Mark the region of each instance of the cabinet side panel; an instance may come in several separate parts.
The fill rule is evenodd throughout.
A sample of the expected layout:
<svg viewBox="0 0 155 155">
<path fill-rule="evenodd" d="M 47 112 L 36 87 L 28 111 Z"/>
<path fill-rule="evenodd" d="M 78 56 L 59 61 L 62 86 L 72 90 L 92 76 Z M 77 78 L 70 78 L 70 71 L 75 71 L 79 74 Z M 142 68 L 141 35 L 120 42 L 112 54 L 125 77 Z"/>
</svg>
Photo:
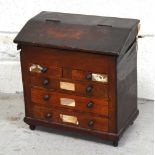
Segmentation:
<svg viewBox="0 0 155 155">
<path fill-rule="evenodd" d="M 112 133 L 117 133 L 117 106 L 116 97 L 117 99 L 116 92 L 116 57 L 109 57 L 111 58 L 111 62 L 110 60 L 108 64 L 109 68 L 108 67 L 109 75 L 109 82 L 108 89 L 109 95 L 108 93 L 109 97 L 109 132 Z"/>
<path fill-rule="evenodd" d="M 30 105 L 31 101 L 31 93 L 30 91 L 31 87 L 30 82 L 30 78 L 28 68 L 27 55 L 24 51 L 26 50 L 23 48 L 21 48 L 20 56 L 22 76 L 23 88 L 24 97 L 25 109 L 25 116 L 27 117 L 31 117 L 32 113 L 31 115 L 31 103 Z"/>
<path fill-rule="evenodd" d="M 134 121 L 134 117 L 133 115 L 138 112 L 137 107 L 137 51 L 136 46 L 137 48 L 137 44 L 136 41 L 123 57 L 121 60 L 117 61 L 117 126 L 118 132 L 119 132 L 126 128 L 128 124 Z"/>
</svg>

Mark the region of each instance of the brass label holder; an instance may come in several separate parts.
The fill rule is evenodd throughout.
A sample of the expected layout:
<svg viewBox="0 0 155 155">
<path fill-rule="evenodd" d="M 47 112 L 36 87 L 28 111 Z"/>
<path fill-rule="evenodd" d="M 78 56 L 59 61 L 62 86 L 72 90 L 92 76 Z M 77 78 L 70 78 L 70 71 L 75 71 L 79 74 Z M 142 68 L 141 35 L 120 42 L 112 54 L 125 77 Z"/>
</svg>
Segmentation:
<svg viewBox="0 0 155 155">
<path fill-rule="evenodd" d="M 74 99 L 64 98 L 60 98 L 60 104 L 63 105 L 68 106 L 75 107 L 75 100 Z"/>
<path fill-rule="evenodd" d="M 78 125 L 79 123 L 77 117 L 73 116 L 60 114 L 60 118 L 61 118 L 63 122 L 72 123 Z"/>
<path fill-rule="evenodd" d="M 107 83 L 108 81 L 108 75 L 106 74 L 102 74 L 92 73 L 92 81 L 102 82 L 103 83 Z"/>
</svg>

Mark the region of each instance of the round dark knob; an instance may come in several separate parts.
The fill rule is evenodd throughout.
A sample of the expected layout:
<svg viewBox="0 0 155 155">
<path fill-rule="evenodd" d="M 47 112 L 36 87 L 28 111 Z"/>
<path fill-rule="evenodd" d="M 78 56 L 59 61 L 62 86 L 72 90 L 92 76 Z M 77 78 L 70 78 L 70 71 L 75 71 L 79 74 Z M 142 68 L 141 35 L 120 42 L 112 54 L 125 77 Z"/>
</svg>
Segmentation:
<svg viewBox="0 0 155 155">
<path fill-rule="evenodd" d="M 49 82 L 48 79 L 44 79 L 43 82 L 44 87 L 45 86 L 48 85 Z"/>
<path fill-rule="evenodd" d="M 52 116 L 52 114 L 51 113 L 47 113 L 45 116 L 46 119 L 50 119 Z"/>
<path fill-rule="evenodd" d="M 92 74 L 90 73 L 86 75 L 86 79 L 89 80 L 93 79 L 92 78 Z"/>
<path fill-rule="evenodd" d="M 43 67 L 41 71 L 42 73 L 46 73 L 48 69 L 45 67 Z"/>
<path fill-rule="evenodd" d="M 49 100 L 49 95 L 44 95 L 43 98 L 44 102 L 45 101 Z"/>
<path fill-rule="evenodd" d="M 93 106 L 93 102 L 88 102 L 87 104 L 87 108 L 92 108 Z"/>
<path fill-rule="evenodd" d="M 92 120 L 91 119 L 88 123 L 88 126 L 91 127 L 94 125 L 94 121 Z"/>
<path fill-rule="evenodd" d="M 88 86 L 86 89 L 87 94 L 88 93 L 91 93 L 93 89 L 93 87 L 92 86 Z"/>
</svg>

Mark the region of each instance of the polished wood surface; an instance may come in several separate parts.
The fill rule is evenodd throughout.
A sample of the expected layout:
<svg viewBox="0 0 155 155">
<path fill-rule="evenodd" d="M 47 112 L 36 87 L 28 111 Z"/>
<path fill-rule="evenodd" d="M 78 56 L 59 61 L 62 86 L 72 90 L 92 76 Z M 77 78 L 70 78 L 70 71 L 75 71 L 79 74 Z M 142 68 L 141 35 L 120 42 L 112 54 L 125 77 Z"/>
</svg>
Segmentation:
<svg viewBox="0 0 155 155">
<path fill-rule="evenodd" d="M 88 53 L 74 52 L 75 53 L 64 51 L 58 52 L 58 50 L 54 49 L 43 48 L 30 46 L 23 46 L 21 51 L 22 73 L 24 89 L 25 103 L 25 108 L 26 114 L 25 121 L 31 125 L 35 124 L 56 127 L 61 128 L 61 123 L 63 126 L 63 128 L 73 130 L 73 127 L 76 127 L 75 131 L 84 132 L 84 129 L 89 129 L 92 134 L 93 135 L 99 136 L 98 132 L 100 131 L 103 138 L 108 140 L 112 140 L 117 143 L 119 139 L 118 133 L 122 134 L 125 129 L 137 116 L 137 112 L 127 120 L 126 124 L 120 128 L 118 128 L 118 124 L 122 118 L 118 113 L 119 109 L 117 109 L 118 107 L 122 109 L 119 105 L 120 104 L 117 100 L 117 95 L 118 89 L 117 84 L 117 61 L 116 57 L 112 56 L 96 55 Z M 47 110 L 50 109 L 50 113 L 54 114 L 54 116 L 58 116 L 58 113 L 53 113 L 56 111 L 65 111 L 68 115 L 72 115 L 76 112 L 78 118 L 82 124 L 81 126 L 71 125 L 67 123 L 62 123 L 59 119 L 55 119 L 55 121 L 46 121 L 44 114 L 49 111 Z M 104 73 L 108 75 L 108 83 L 103 83 L 86 79 L 85 76 L 90 73 Z M 29 68 L 31 64 L 38 64 L 49 69 L 46 73 L 35 73 L 30 71 Z M 74 99 L 76 106 L 74 107 L 70 107 L 60 104 L 60 98 L 65 98 Z M 64 90 L 60 88 L 60 82 L 67 82 L 75 84 L 75 91 Z M 88 120 L 93 117 L 98 122 L 95 130 L 88 127 Z M 93 86 L 93 90 L 91 93 L 87 93 L 86 88 L 89 86 Z M 94 103 L 92 108 L 88 108 L 87 105 L 89 101 Z M 87 59 L 89 63 L 84 64 L 82 57 Z M 43 98 L 46 95 L 50 96 L 48 101 L 43 99 Z M 102 125 L 101 124 L 105 124 L 101 130 L 99 126 Z M 44 80 L 48 80 L 47 84 L 44 83 Z M 31 48 L 34 52 L 30 53 Z M 118 122 L 118 115 L 120 119 Z M 66 128 L 64 127 L 66 124 Z"/>
<path fill-rule="evenodd" d="M 38 65 L 42 67 L 44 67 L 48 69 L 46 70 L 48 71 L 39 73 L 31 71 L 30 74 L 31 72 L 31 76 L 38 76 L 42 74 L 43 76 L 50 77 L 58 78 L 62 77 L 62 68 L 59 67 L 45 66 L 40 63 L 38 64 L 36 63 Z M 34 64 L 36 64 L 34 63 L 30 63 L 28 67 L 28 70 L 30 70 L 30 67 Z"/>
<path fill-rule="evenodd" d="M 72 95 L 64 93 L 59 93 L 54 91 L 50 91 L 45 89 L 37 88 L 32 87 L 31 90 L 31 98 L 32 102 L 36 105 L 49 108 L 52 107 L 58 108 L 58 107 L 67 109 L 71 109 L 76 110 L 82 112 L 94 114 L 96 115 L 108 117 L 108 100 L 102 99 L 97 99 L 84 97 L 80 96 Z M 60 103 L 60 100 L 61 98 L 72 99 L 75 101 L 75 106 L 71 106 L 63 105 Z M 48 100 L 47 98 L 45 101 L 44 96 L 47 96 L 48 94 Z M 91 105 L 88 103 L 92 103 L 92 106 L 88 106 Z"/>
<path fill-rule="evenodd" d="M 97 98 L 103 98 L 107 99 L 108 97 L 108 85 L 99 84 L 95 83 L 87 82 L 77 82 L 70 80 L 66 80 L 62 79 L 58 80 L 58 79 L 47 78 L 42 76 L 40 77 L 32 76 L 31 79 L 31 85 L 34 86 L 43 87 L 47 89 L 54 90 L 61 92 L 65 92 L 70 94 L 74 94 L 82 96 L 92 97 Z M 60 85 L 61 83 L 59 82 L 65 82 L 70 83 L 74 85 L 75 85 L 75 91 L 64 89 L 62 88 L 61 90 Z M 43 83 L 47 80 L 49 82 L 46 84 Z M 90 87 L 91 87 L 90 91 L 86 90 Z"/>
<path fill-rule="evenodd" d="M 127 127 L 135 120 L 139 112 L 137 108 L 137 50 L 136 48 L 137 44 L 136 40 L 138 25 L 139 21 L 130 19 L 104 18 L 92 16 L 73 15 L 67 14 L 42 12 L 27 23 L 19 34 L 15 39 L 14 42 L 18 43 L 18 49 L 20 49 L 21 68 L 24 94 L 25 108 L 25 116 L 24 121 L 30 125 L 30 129 L 34 130 L 36 126 L 43 126 L 78 132 L 95 136 L 104 139 L 112 141 L 114 146 L 118 146 L 118 140 Z M 45 19 L 46 15 L 48 18 L 52 15 L 55 16 L 59 15 L 59 20 L 54 21 L 49 19 Z M 70 16 L 75 17 L 75 19 L 69 19 Z M 77 18 L 80 20 L 75 20 Z"/>
<path fill-rule="evenodd" d="M 87 114 L 80 115 L 82 114 L 71 110 L 60 110 L 56 109 L 44 108 L 36 106 L 32 108 L 33 110 L 33 118 L 40 119 L 44 121 L 58 123 L 66 124 L 72 126 L 76 126 L 84 128 L 91 130 L 106 131 L 108 131 L 108 120 L 107 118 L 97 117 Z M 71 123 L 65 122 L 61 119 L 61 115 L 68 116 L 72 116 L 76 118 L 77 118 L 77 120 L 78 124 Z M 90 123 L 91 122 L 93 123 Z"/>
</svg>

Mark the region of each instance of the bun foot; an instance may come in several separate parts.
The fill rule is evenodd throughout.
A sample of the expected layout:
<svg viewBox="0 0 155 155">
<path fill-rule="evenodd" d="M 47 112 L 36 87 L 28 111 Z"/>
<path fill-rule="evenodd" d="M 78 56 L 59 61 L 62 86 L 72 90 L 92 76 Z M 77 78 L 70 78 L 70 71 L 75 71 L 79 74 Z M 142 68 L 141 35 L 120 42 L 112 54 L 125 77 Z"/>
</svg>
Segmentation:
<svg viewBox="0 0 155 155">
<path fill-rule="evenodd" d="M 36 126 L 35 125 L 31 125 L 29 126 L 30 130 L 35 130 Z"/>
<path fill-rule="evenodd" d="M 134 123 L 135 122 L 131 122 L 130 125 L 133 125 Z"/>
<path fill-rule="evenodd" d="M 114 141 L 113 144 L 114 147 L 117 147 L 118 145 L 118 141 Z"/>
</svg>

